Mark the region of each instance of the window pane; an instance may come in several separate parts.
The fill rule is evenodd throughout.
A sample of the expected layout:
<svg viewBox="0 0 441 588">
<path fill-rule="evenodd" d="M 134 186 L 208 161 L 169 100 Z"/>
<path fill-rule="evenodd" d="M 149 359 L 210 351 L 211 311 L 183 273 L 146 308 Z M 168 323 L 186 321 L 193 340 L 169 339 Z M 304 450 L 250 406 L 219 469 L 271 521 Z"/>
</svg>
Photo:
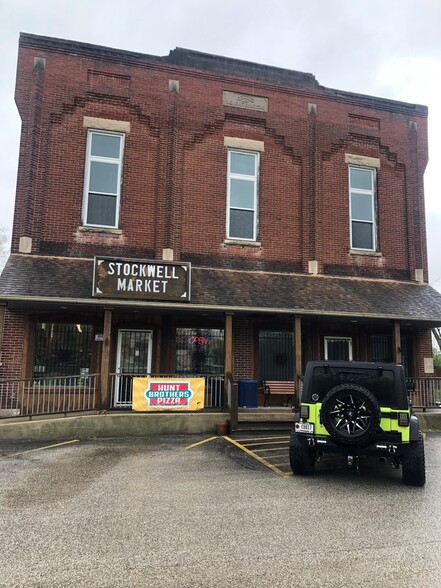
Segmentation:
<svg viewBox="0 0 441 588">
<path fill-rule="evenodd" d="M 255 167 L 256 157 L 253 155 L 244 153 L 230 152 L 230 172 L 235 173 L 248 175 L 255 176 Z"/>
<path fill-rule="evenodd" d="M 92 161 L 90 169 L 90 177 L 89 190 L 92 192 L 101 192 L 113 194 L 117 194 L 118 168 L 119 168 L 118 164 L 111 164 Z"/>
<path fill-rule="evenodd" d="M 393 361 L 392 342 L 392 336 L 388 335 L 375 335 L 371 337 L 372 353 L 371 361 L 378 362 L 384 362 L 388 363 Z"/>
<path fill-rule="evenodd" d="M 373 175 L 372 170 L 363 169 L 355 168 L 350 168 L 350 187 L 353 189 L 357 189 L 372 190 L 372 177 Z"/>
<path fill-rule="evenodd" d="M 374 335 L 371 337 L 372 355 L 368 360 L 376 362 L 384 362 L 389 363 L 393 362 L 393 358 L 392 335 Z M 409 346 L 407 336 L 401 337 L 402 363 L 405 371 L 406 377 L 408 377 L 409 371 L 409 363 L 410 359 L 409 354 Z"/>
<path fill-rule="evenodd" d="M 217 329 L 206 329 L 176 328 L 176 373 L 203 374 L 223 374 L 224 370 L 224 334 L 223 330 Z"/>
<path fill-rule="evenodd" d="M 120 151 L 121 137 L 119 136 L 101 134 L 93 133 L 92 135 L 91 156 L 97 156 L 119 158 L 120 156 Z"/>
<path fill-rule="evenodd" d="M 370 223 L 356 222 L 352 222 L 352 247 L 355 248 L 368 249 L 373 250 L 373 238 L 372 231 L 373 225 Z"/>
<path fill-rule="evenodd" d="M 116 226 L 116 205 L 117 201 L 116 196 L 100 195 L 91 193 L 88 200 L 87 223 L 96 225 L 109 226 L 113 227 Z"/>
<path fill-rule="evenodd" d="M 254 224 L 254 213 L 251 211 L 245 211 L 232 209 L 230 212 L 230 238 L 236 238 L 253 239 L 254 237 L 253 222 Z"/>
<path fill-rule="evenodd" d="M 274 380 L 289 381 L 294 379 L 294 367 L 293 362 L 294 358 L 293 345 L 293 333 L 289 332 L 279 332 L 259 331 L 259 376 L 260 380 Z"/>
<path fill-rule="evenodd" d="M 352 219 L 368 221 L 373 221 L 372 204 L 372 199 L 370 195 L 366 195 L 362 194 L 352 193 L 351 196 L 351 215 Z"/>
<path fill-rule="evenodd" d="M 327 359 L 330 360 L 348 361 L 351 359 L 350 354 L 350 341 L 343 339 L 326 339 L 327 351 Z"/>
<path fill-rule="evenodd" d="M 36 323 L 36 342 L 34 368 L 33 375 L 41 378 L 45 377 L 79 375 L 88 374 L 91 362 L 91 353 L 93 334 L 92 325 L 47 323 Z"/>
<path fill-rule="evenodd" d="M 250 181 L 234 179 L 231 179 L 230 184 L 230 206 L 238 208 L 245 208 L 254 209 L 254 181 Z"/>
</svg>

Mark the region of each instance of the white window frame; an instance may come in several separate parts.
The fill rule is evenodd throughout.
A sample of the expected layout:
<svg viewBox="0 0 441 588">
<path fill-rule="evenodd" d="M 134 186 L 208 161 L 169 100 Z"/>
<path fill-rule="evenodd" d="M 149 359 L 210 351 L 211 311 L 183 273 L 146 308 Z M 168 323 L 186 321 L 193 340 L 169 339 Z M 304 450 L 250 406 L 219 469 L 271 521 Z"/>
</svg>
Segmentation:
<svg viewBox="0 0 441 588">
<path fill-rule="evenodd" d="M 228 239 L 252 242 L 257 241 L 257 233 L 258 197 L 258 183 L 259 173 L 260 153 L 253 151 L 234 149 L 228 149 L 227 180 L 227 222 L 226 233 Z M 230 200 L 231 182 L 232 179 L 238 179 L 252 182 L 254 183 L 253 198 L 253 208 L 242 208 L 234 206 L 231 206 Z M 230 233 L 230 222 L 231 210 L 240 210 L 253 211 L 253 238 L 232 236 Z M 236 153 L 254 156 L 255 162 L 255 172 L 253 176 L 244 174 L 234 173 L 230 172 L 231 155 Z"/>
<path fill-rule="evenodd" d="M 89 129 L 88 132 L 86 154 L 86 158 L 83 201 L 83 209 L 82 214 L 83 222 L 83 226 L 116 229 L 119 225 L 120 210 L 121 190 L 122 168 L 125 134 L 117 132 L 113 132 L 102 130 Z M 92 162 L 97 162 L 117 164 L 118 168 L 116 192 L 115 196 L 116 200 L 115 213 L 115 223 L 112 225 L 89 223 L 87 220 L 88 207 L 90 190 L 89 191 L 90 179 L 90 171 Z M 120 147 L 120 154 L 119 158 L 91 155 L 92 139 L 93 135 L 104 135 L 117 136 L 121 138 Z"/>
<path fill-rule="evenodd" d="M 348 347 L 349 355 L 349 361 L 353 361 L 352 339 L 351 337 L 329 336 L 325 336 L 324 339 L 324 350 L 325 360 L 328 360 L 328 342 L 337 340 L 346 341 L 349 343 L 349 349 Z"/>
<path fill-rule="evenodd" d="M 376 170 L 377 169 L 363 166 L 348 165 L 349 200 L 350 232 L 350 242 L 352 250 L 369 251 L 377 251 L 377 237 L 376 214 L 376 187 L 377 177 Z M 371 197 L 372 221 L 367 221 L 363 219 L 352 218 L 352 194 L 358 194 Z M 355 247 L 353 243 L 353 222 L 356 222 L 371 225 L 372 239 L 372 248 L 367 248 Z M 359 188 L 352 188 L 351 183 L 351 169 L 359 169 L 371 172 L 372 185 L 372 189 L 368 190 Z"/>
</svg>

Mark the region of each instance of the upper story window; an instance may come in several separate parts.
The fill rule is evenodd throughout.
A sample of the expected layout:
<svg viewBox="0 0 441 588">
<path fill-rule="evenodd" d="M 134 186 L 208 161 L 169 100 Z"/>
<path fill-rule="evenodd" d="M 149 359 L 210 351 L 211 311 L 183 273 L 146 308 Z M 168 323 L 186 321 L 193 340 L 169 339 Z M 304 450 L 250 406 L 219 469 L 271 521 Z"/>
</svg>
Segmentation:
<svg viewBox="0 0 441 588">
<path fill-rule="evenodd" d="M 85 180 L 85 192 L 84 197 L 83 220 L 84 225 L 111 228 L 117 228 L 119 219 L 120 195 L 124 135 L 119 133 L 113 133 L 102 131 L 94 131 L 90 130 L 88 134 Z"/>
<path fill-rule="evenodd" d="M 244 240 L 255 241 L 257 237 L 257 205 L 259 153 L 234 150 L 228 150 L 228 157 L 227 220 L 227 238 Z"/>
<path fill-rule="evenodd" d="M 349 166 L 349 190 L 350 194 L 351 248 L 372 251 L 376 250 L 375 200 L 376 169 L 355 167 Z"/>
</svg>

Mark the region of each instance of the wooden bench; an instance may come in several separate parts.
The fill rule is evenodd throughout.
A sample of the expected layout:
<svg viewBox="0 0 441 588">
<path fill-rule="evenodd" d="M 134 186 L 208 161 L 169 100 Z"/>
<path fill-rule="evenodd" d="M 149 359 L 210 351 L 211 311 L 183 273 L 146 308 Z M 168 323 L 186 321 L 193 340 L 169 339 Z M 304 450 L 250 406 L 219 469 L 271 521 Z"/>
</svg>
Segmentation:
<svg viewBox="0 0 441 588">
<path fill-rule="evenodd" d="M 292 404 L 292 400 L 295 394 L 295 381 L 270 381 L 266 380 L 268 381 L 263 381 L 263 390 L 265 397 L 264 403 L 264 407 L 268 405 L 271 395 L 287 395 L 287 406 L 290 400 Z"/>
</svg>

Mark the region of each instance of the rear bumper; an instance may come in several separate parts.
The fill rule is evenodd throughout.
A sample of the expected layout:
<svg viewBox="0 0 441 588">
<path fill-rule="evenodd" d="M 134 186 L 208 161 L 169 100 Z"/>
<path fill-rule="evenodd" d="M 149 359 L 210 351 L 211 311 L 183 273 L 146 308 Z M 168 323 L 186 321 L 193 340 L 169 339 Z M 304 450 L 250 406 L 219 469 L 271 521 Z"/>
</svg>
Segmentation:
<svg viewBox="0 0 441 588">
<path fill-rule="evenodd" d="M 352 445 L 346 444 L 339 444 L 330 437 L 313 435 L 305 433 L 300 433 L 293 431 L 291 436 L 291 440 L 295 436 L 300 443 L 306 447 L 313 449 L 318 453 L 333 453 L 345 455 L 358 455 L 375 456 L 388 458 L 392 457 L 399 458 L 405 456 L 408 452 L 410 448 L 410 443 L 406 443 L 377 439 L 365 446 Z"/>
</svg>

